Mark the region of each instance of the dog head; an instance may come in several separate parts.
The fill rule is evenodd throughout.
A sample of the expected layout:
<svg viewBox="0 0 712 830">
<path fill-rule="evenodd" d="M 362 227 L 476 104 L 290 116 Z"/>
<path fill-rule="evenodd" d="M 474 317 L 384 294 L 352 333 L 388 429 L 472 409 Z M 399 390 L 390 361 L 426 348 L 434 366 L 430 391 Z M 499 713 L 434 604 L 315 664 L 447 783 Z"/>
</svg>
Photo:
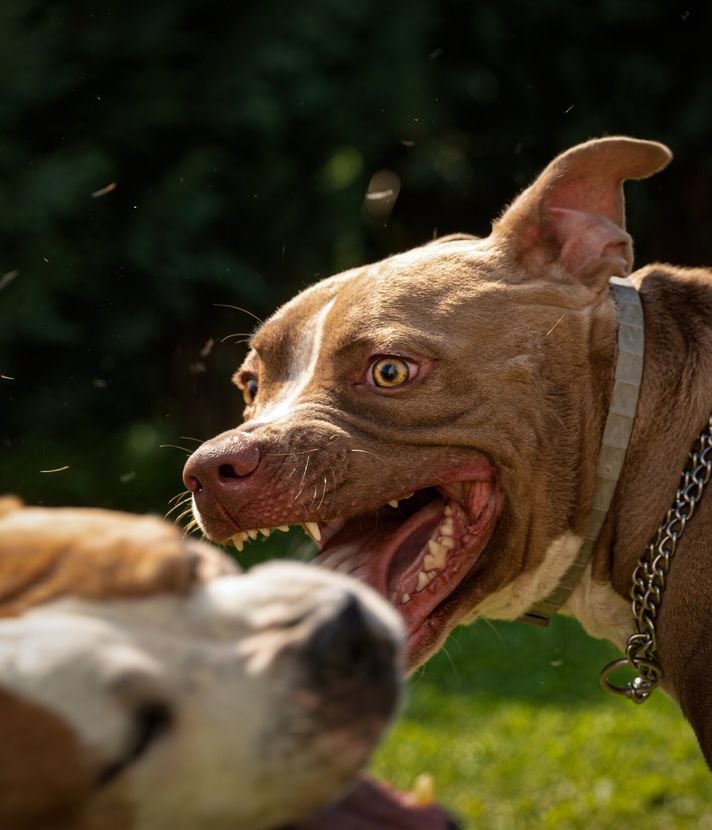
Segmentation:
<svg viewBox="0 0 712 830">
<path fill-rule="evenodd" d="M 235 573 L 194 580 L 189 589 L 165 587 L 136 597 L 126 591 L 128 571 L 123 570 L 124 589 L 99 597 L 71 589 L 0 619 L 0 826 L 19 830 L 148 830 L 156 827 L 270 830 L 301 818 L 334 797 L 365 763 L 391 717 L 399 697 L 401 627 L 396 615 L 370 588 L 345 577 L 294 563 L 271 563 L 244 574 Z M 123 523 L 123 546 L 113 550 L 117 574 L 121 573 L 123 554 L 134 561 L 134 579 L 140 583 L 140 570 L 152 568 L 151 538 L 145 539 L 146 519 L 96 511 L 27 509 L 8 512 L 0 521 L 0 588 L 5 560 L 13 561 L 18 528 L 28 557 L 59 535 L 76 578 L 82 579 L 67 530 L 72 524 L 78 548 L 92 535 L 94 550 L 101 549 L 102 518 L 109 539 L 116 540 L 115 522 Z M 188 560 L 219 555 L 206 546 L 181 541 L 175 529 L 160 522 Z M 33 578 L 35 585 L 62 570 L 63 557 L 55 557 L 51 568 Z M 90 574 L 97 554 L 83 556 L 84 571 Z"/>
<path fill-rule="evenodd" d="M 595 483 L 595 463 L 615 354 L 615 312 L 607 291 L 608 277 L 630 272 L 633 246 L 625 228 L 622 181 L 651 175 L 667 163 L 670 153 L 657 143 L 615 138 L 589 142 L 560 155 L 506 211 L 485 239 L 457 235 L 321 281 L 279 309 L 252 337 L 250 353 L 235 377 L 247 404 L 244 424 L 207 442 L 187 461 L 185 476 L 201 526 L 213 540 L 241 539 L 245 530 L 302 522 L 318 537 L 321 562 L 367 580 L 399 607 L 406 620 L 411 664 L 418 664 L 436 649 L 453 626 L 480 613 L 513 619 L 549 591 L 575 556 Z"/>
</svg>

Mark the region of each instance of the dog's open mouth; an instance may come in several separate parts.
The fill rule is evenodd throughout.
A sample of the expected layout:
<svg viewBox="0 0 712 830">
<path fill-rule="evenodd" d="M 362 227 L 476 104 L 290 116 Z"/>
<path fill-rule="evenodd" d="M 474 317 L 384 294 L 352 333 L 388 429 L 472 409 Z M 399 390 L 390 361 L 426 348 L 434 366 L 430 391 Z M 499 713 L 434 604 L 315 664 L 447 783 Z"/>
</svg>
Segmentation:
<svg viewBox="0 0 712 830">
<path fill-rule="evenodd" d="M 450 614 L 440 614 L 444 602 L 452 595 L 475 566 L 491 535 L 499 509 L 499 497 L 494 473 L 486 478 L 456 481 L 416 491 L 368 513 L 358 515 L 350 519 L 329 521 L 320 525 L 321 540 L 317 564 L 352 575 L 369 583 L 399 609 L 406 621 L 411 661 L 417 662 L 418 654 L 435 640 L 439 640 Z"/>
<path fill-rule="evenodd" d="M 410 663 L 415 665 L 442 640 L 452 626 L 453 616 L 460 606 L 458 594 L 469 586 L 463 584 L 476 566 L 492 534 L 502 501 L 494 466 L 485 456 L 477 454 L 468 462 L 441 470 L 429 480 L 413 481 L 418 490 L 385 495 L 386 502 L 375 501 L 358 513 L 336 518 L 304 517 L 301 525 L 320 547 L 315 563 L 356 577 L 370 584 L 400 611 L 406 622 Z M 274 527 L 238 531 L 231 538 L 240 551 L 249 538 L 256 539 L 259 532 L 269 536 Z M 224 530 L 210 534 L 215 538 L 224 538 Z M 277 529 L 288 530 L 287 522 Z M 283 508 L 277 515 L 285 516 Z"/>
</svg>

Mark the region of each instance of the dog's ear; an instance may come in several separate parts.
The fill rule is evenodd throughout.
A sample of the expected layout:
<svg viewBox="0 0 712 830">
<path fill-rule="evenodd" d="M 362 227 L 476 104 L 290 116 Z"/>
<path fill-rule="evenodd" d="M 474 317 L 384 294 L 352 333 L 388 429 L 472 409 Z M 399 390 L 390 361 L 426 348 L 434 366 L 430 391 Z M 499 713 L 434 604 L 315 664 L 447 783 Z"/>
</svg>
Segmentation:
<svg viewBox="0 0 712 830">
<path fill-rule="evenodd" d="M 540 274 L 557 262 L 569 276 L 592 286 L 605 283 L 611 275 L 626 276 L 632 268 L 632 241 L 625 229 L 623 181 L 647 178 L 665 167 L 673 156 L 663 144 L 624 137 L 613 137 L 595 140 L 576 146 L 554 159 L 529 188 L 517 198 L 494 225 L 493 236 L 522 263 L 529 273 Z"/>
</svg>

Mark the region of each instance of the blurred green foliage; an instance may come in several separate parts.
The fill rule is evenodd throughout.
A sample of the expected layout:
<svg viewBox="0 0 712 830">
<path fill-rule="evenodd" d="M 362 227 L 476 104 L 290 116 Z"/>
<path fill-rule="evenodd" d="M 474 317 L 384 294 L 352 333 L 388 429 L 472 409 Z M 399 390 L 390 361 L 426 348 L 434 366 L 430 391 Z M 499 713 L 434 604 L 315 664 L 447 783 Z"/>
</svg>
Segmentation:
<svg viewBox="0 0 712 830">
<path fill-rule="evenodd" d="M 707 61 L 709 31 L 707 7 L 657 0 L 603 0 L 594 4 L 525 1 L 317 0 L 226 3 L 213 0 L 153 0 L 146 2 L 2 0 L 0 21 L 0 375 L 0 413 L 0 488 L 46 504 L 89 503 L 160 512 L 177 489 L 184 452 L 160 444 L 191 446 L 240 420 L 241 401 L 227 380 L 244 353 L 238 341 L 255 325 L 250 315 L 215 304 L 239 305 L 262 317 L 292 293 L 321 276 L 458 229 L 486 234 L 491 217 L 558 151 L 590 136 L 621 132 L 668 141 L 680 158 L 670 171 L 647 184 L 631 186 L 631 225 L 644 259 L 661 258 L 689 264 L 712 262 L 707 222 L 712 184 L 712 155 L 708 150 L 712 108 L 712 66 Z M 361 210 L 368 181 L 381 168 L 397 172 L 403 187 L 389 222 L 374 222 Z M 115 181 L 114 191 L 92 197 Z"/>
</svg>

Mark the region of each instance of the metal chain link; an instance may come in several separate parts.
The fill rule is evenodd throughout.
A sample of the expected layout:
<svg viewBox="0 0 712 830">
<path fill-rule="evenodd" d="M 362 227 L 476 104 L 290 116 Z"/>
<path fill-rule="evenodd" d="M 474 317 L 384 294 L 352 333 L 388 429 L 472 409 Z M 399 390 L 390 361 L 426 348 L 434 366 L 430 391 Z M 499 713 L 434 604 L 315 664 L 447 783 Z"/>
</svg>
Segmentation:
<svg viewBox="0 0 712 830">
<path fill-rule="evenodd" d="M 681 479 L 674 502 L 639 561 L 633 574 L 631 594 L 633 616 L 637 631 L 629 637 L 625 651 L 626 657 L 612 662 L 601 671 L 600 680 L 606 690 L 626 697 L 636 703 L 643 703 L 660 683 L 663 673 L 657 654 L 656 621 L 677 545 L 703 494 L 705 486 L 712 476 L 712 413 L 688 457 L 689 461 Z M 632 667 L 637 673 L 635 679 L 624 686 L 616 686 L 608 678 L 613 671 L 624 666 Z"/>
</svg>

